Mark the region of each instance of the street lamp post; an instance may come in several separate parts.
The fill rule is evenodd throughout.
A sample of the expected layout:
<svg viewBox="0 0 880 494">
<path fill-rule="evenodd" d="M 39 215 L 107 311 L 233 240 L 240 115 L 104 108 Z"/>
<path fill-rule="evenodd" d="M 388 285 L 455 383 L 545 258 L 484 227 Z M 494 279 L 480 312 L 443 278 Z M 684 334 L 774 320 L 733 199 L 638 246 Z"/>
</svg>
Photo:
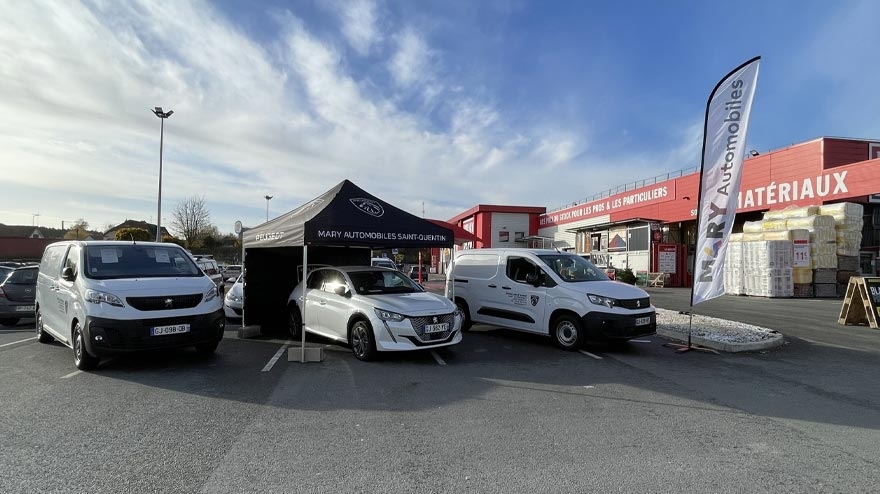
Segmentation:
<svg viewBox="0 0 880 494">
<path fill-rule="evenodd" d="M 265 195 L 266 203 L 266 220 L 268 223 L 269 219 L 269 201 L 274 197 L 271 195 Z"/>
<path fill-rule="evenodd" d="M 161 207 L 162 185 L 163 144 L 164 134 L 164 120 L 171 116 L 174 110 L 170 110 L 164 113 L 161 107 L 156 107 L 151 111 L 161 120 L 160 129 L 160 163 L 159 170 L 158 193 L 157 229 L 156 234 L 156 241 L 161 243 Z"/>
</svg>

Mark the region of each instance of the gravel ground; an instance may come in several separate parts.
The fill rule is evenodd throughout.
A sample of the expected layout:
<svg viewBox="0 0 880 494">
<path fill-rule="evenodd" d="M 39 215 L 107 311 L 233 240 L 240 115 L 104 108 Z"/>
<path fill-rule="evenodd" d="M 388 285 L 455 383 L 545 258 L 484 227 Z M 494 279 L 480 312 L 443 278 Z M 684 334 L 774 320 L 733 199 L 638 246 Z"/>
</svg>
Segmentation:
<svg viewBox="0 0 880 494">
<path fill-rule="evenodd" d="M 779 333 L 775 330 L 734 321 L 699 315 L 694 315 L 691 331 L 692 336 L 697 336 L 709 340 L 730 343 L 750 343 L 764 341 L 778 337 Z M 689 321 L 691 316 L 666 309 L 656 308 L 658 329 L 662 329 L 672 332 L 681 333 L 686 340 L 689 329 Z"/>
</svg>

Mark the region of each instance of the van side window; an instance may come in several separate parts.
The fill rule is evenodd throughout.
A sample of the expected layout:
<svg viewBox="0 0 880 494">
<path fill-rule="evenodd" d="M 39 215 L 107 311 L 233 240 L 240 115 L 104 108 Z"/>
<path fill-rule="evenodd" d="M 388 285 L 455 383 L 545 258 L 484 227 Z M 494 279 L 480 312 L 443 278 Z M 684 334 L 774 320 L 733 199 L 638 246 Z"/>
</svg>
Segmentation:
<svg viewBox="0 0 880 494">
<path fill-rule="evenodd" d="M 514 257 L 512 256 L 508 258 L 506 272 L 507 277 L 515 282 L 526 283 L 527 275 L 532 274 L 537 275 L 541 272 L 537 265 L 525 258 L 521 257 Z"/>
<path fill-rule="evenodd" d="M 63 267 L 64 268 L 71 267 L 75 278 L 78 274 L 79 249 L 75 247 L 71 247 L 69 251 Z"/>
<path fill-rule="evenodd" d="M 62 261 L 68 245 L 47 246 L 42 259 L 39 271 L 50 276 L 55 277 L 60 274 Z"/>
<path fill-rule="evenodd" d="M 482 279 L 486 280 L 491 279 L 497 274 L 499 262 L 499 255 L 495 254 L 467 254 L 455 259 L 454 271 L 456 276 L 465 278 Z"/>
</svg>

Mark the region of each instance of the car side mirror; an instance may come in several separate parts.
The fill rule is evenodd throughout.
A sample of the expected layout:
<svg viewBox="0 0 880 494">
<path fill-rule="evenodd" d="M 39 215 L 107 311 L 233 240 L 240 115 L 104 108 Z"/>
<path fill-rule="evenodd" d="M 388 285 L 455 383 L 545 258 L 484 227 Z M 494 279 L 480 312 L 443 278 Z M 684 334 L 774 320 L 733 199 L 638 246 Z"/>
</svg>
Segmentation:
<svg viewBox="0 0 880 494">
<path fill-rule="evenodd" d="M 348 298 L 351 297 L 351 293 L 348 288 L 349 287 L 342 285 L 338 285 L 340 286 L 335 287 L 333 291 L 338 295 L 343 296 Z"/>
<path fill-rule="evenodd" d="M 65 267 L 62 272 L 62 278 L 66 281 L 72 282 L 75 278 L 75 274 L 73 268 L 69 267 Z"/>
</svg>

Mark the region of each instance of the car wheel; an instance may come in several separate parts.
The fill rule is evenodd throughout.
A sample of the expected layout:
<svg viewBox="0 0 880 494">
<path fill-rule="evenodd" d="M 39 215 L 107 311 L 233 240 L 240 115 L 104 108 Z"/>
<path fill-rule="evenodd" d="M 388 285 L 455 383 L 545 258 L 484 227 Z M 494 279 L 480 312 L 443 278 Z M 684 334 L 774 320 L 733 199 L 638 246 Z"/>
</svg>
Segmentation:
<svg viewBox="0 0 880 494">
<path fill-rule="evenodd" d="M 376 351 L 375 342 L 372 329 L 367 322 L 361 320 L 355 322 L 352 328 L 350 338 L 350 345 L 356 358 L 363 361 L 369 361 L 374 359 L 376 355 Z"/>
<path fill-rule="evenodd" d="M 302 318 L 298 306 L 294 303 L 290 303 L 288 307 L 288 328 L 290 336 L 296 338 L 300 337 L 300 331 L 302 328 Z"/>
<path fill-rule="evenodd" d="M 555 320 L 551 329 L 551 335 L 556 345 L 565 350 L 576 350 L 581 347 L 583 338 L 583 330 L 580 321 L 574 317 L 569 315 L 562 315 Z"/>
<path fill-rule="evenodd" d="M 219 344 L 219 340 L 213 342 L 200 344 L 196 345 L 196 352 L 201 355 L 206 356 L 212 355 L 216 350 Z"/>
<path fill-rule="evenodd" d="M 35 324 L 38 341 L 41 343 L 50 343 L 55 339 L 43 330 L 43 324 L 41 311 L 38 308 L 35 314 Z"/>
<path fill-rule="evenodd" d="M 74 362 L 76 367 L 80 370 L 91 370 L 98 366 L 99 360 L 100 359 L 89 354 L 85 346 L 84 340 L 84 336 L 81 324 L 77 322 L 73 332 L 73 340 Z"/>
<path fill-rule="evenodd" d="M 469 308 L 466 302 L 461 299 L 457 299 L 455 302 L 458 309 L 462 312 L 464 320 L 463 320 L 461 329 L 464 331 L 470 331 L 472 324 L 473 324 L 469 314 Z"/>
<path fill-rule="evenodd" d="M 19 321 L 21 319 L 17 318 L 3 318 L 1 319 L 0 320 L 0 325 L 8 326 L 12 326 L 16 325 Z"/>
</svg>

